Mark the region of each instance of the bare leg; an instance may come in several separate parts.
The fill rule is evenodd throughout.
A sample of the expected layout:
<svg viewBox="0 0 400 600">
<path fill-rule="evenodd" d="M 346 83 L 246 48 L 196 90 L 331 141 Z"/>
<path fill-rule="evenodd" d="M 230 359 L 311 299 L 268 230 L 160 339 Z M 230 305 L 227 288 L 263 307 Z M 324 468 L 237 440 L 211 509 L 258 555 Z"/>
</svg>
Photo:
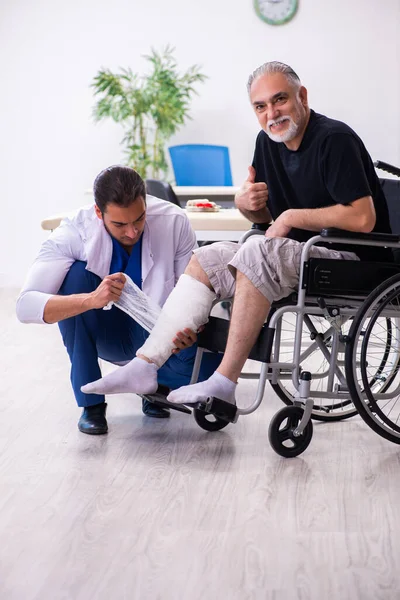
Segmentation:
<svg viewBox="0 0 400 600">
<path fill-rule="evenodd" d="M 238 271 L 236 281 L 236 288 L 228 339 L 224 357 L 219 368 L 208 380 L 197 384 L 182 387 L 170 393 L 168 400 L 178 403 L 194 403 L 214 396 L 229 402 L 235 403 L 235 389 L 237 380 L 248 357 L 249 353 L 257 338 L 270 309 L 270 304 L 262 293 L 258 291 L 246 276 Z"/>
<path fill-rule="evenodd" d="M 254 345 L 267 316 L 270 308 L 270 304 L 263 294 L 257 290 L 247 277 L 238 271 L 237 274 L 235 295 L 227 344 L 223 359 L 218 369 L 220 373 L 232 381 L 236 383 L 251 350 Z"/>
</svg>

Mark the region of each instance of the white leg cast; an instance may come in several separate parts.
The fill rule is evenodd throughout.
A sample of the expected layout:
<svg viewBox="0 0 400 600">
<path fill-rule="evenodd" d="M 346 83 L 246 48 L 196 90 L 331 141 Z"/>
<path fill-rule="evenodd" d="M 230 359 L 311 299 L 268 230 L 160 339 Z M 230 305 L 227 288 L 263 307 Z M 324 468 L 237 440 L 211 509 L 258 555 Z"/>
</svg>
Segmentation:
<svg viewBox="0 0 400 600">
<path fill-rule="evenodd" d="M 211 308 L 216 296 L 207 286 L 188 275 L 184 274 L 180 277 L 176 286 L 169 296 L 155 325 L 149 337 L 141 348 L 137 351 L 137 355 L 144 355 L 160 368 L 170 356 L 174 347 L 172 340 L 177 332 L 187 328 L 196 331 L 207 322 Z"/>
</svg>

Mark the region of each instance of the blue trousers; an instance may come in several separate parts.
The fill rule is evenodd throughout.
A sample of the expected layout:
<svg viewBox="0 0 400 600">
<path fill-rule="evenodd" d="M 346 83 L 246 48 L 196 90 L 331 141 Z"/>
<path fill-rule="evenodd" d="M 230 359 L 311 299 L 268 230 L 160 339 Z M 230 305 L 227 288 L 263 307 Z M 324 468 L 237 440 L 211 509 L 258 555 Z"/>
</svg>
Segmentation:
<svg viewBox="0 0 400 600">
<path fill-rule="evenodd" d="M 138 324 L 124 312 L 113 306 L 111 310 L 94 309 L 59 322 L 59 328 L 71 362 L 71 383 L 78 406 L 90 406 L 104 401 L 104 396 L 84 393 L 79 389 L 82 385 L 100 378 L 101 374 L 98 362 L 98 357 L 110 362 L 120 362 L 133 359 L 149 334 Z M 195 345 L 172 356 L 158 371 L 158 383 L 173 389 L 189 384 L 192 372 L 197 346 Z M 86 270 L 86 263 L 77 260 L 71 267 L 60 289 L 59 295 L 67 295 L 93 292 L 101 282 L 99 277 Z M 198 381 L 206 379 L 216 370 L 222 360 L 222 354 L 204 353 Z"/>
</svg>

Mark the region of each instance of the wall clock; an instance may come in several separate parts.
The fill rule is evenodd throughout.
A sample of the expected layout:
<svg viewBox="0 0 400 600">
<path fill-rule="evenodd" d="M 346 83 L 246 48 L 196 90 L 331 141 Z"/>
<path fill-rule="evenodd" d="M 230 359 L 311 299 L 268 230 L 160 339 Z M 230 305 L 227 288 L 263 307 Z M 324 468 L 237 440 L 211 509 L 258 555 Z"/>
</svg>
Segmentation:
<svg viewBox="0 0 400 600">
<path fill-rule="evenodd" d="M 285 23 L 292 19 L 296 12 L 298 7 L 298 0 L 254 0 L 254 5 L 256 12 L 261 19 L 271 25 L 280 25 Z"/>
</svg>

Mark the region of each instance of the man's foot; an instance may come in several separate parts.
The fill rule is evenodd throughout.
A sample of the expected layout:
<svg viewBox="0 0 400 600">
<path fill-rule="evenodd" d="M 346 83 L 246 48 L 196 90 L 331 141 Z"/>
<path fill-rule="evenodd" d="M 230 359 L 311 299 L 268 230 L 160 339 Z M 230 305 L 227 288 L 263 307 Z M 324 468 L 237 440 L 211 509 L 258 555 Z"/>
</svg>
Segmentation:
<svg viewBox="0 0 400 600">
<path fill-rule="evenodd" d="M 94 435 L 106 434 L 108 431 L 108 427 L 106 417 L 105 418 L 107 404 L 104 402 L 99 404 L 90 406 L 84 408 L 78 423 L 78 429 L 83 433 Z"/>
<path fill-rule="evenodd" d="M 158 418 L 166 418 L 170 417 L 170 411 L 166 406 L 165 408 L 157 405 L 142 397 L 142 410 L 143 414 L 149 417 Z"/>
<path fill-rule="evenodd" d="M 185 386 L 173 391 L 168 395 L 167 400 L 172 403 L 183 404 L 193 404 L 198 402 L 207 400 L 208 398 L 213 397 L 223 400 L 232 404 L 236 404 L 235 396 L 236 384 L 223 375 L 216 371 L 209 379 L 202 382 L 191 385 Z"/>
<path fill-rule="evenodd" d="M 158 387 L 157 378 L 157 371 L 158 369 L 156 365 L 136 357 L 131 362 L 100 379 L 81 387 L 81 391 L 88 394 L 110 394 L 125 393 L 148 394 L 155 393 Z"/>
</svg>

